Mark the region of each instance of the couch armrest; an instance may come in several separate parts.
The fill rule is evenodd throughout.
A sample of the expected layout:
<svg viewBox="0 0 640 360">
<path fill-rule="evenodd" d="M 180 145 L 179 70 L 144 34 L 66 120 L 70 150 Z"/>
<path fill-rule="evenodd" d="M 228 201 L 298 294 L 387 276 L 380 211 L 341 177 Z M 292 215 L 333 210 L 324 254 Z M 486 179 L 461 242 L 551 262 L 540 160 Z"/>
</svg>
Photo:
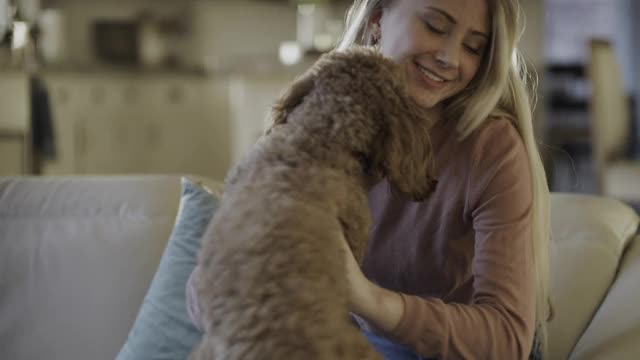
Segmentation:
<svg viewBox="0 0 640 360">
<path fill-rule="evenodd" d="M 638 216 L 632 208 L 615 199 L 594 196 L 573 194 L 553 194 L 551 200 L 551 223 L 552 239 L 551 262 L 551 280 L 555 317 L 549 326 L 549 354 L 551 359 L 567 359 L 601 303 L 613 281 L 623 252 L 638 227 Z"/>
<path fill-rule="evenodd" d="M 627 359 L 640 355 L 640 234 L 631 243 L 624 255 L 619 271 L 613 284 L 590 324 L 573 351 L 571 359 Z"/>
</svg>

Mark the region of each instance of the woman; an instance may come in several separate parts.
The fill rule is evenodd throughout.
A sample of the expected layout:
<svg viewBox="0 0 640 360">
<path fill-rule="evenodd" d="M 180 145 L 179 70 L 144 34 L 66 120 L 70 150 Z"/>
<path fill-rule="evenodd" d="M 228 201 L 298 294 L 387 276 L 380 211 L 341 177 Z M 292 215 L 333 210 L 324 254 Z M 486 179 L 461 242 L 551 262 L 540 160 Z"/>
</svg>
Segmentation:
<svg viewBox="0 0 640 360">
<path fill-rule="evenodd" d="M 517 0 L 356 0 L 349 12 L 345 35 L 337 49 L 344 49 L 356 43 L 374 46 L 405 68 L 411 95 L 437 119 L 432 136 L 438 187 L 426 202 L 416 203 L 393 195 L 386 180 L 376 185 L 370 193 L 370 207 L 373 219 L 369 246 L 361 269 L 345 245 L 350 283 L 352 311 L 370 342 L 388 359 L 519 359 L 542 356 L 546 345 L 546 323 L 550 316 L 548 281 L 549 193 L 543 168 L 533 135 L 531 109 L 525 81 L 527 73 L 518 60 L 516 48 L 521 22 Z M 199 323 L 198 307 L 191 278 L 188 287 L 189 312 L 193 322 Z"/>
<path fill-rule="evenodd" d="M 369 340 L 387 359 L 456 358 L 473 359 L 519 359 L 542 356 L 546 343 L 546 323 L 550 316 L 548 281 L 549 195 L 544 171 L 534 138 L 530 103 L 525 83 L 526 72 L 519 60 L 516 49 L 521 22 L 517 0 L 364 0 L 355 2 L 349 12 L 345 35 L 338 47 L 344 49 L 355 43 L 371 45 L 400 64 L 406 71 L 412 96 L 438 119 L 433 136 L 438 184 L 434 194 L 425 202 L 417 203 L 393 196 L 386 181 L 381 182 L 369 193 L 373 224 L 369 247 L 361 269 L 347 250 L 349 276 L 352 286 L 351 307 Z"/>
</svg>

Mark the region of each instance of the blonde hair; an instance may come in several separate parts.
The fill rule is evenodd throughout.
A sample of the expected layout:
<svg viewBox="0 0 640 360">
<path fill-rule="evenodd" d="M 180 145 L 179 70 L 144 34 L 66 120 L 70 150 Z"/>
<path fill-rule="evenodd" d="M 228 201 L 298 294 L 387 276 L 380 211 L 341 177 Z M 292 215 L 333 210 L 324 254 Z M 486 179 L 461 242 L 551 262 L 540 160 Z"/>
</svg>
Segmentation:
<svg viewBox="0 0 640 360">
<path fill-rule="evenodd" d="M 521 136 L 527 152 L 532 176 L 532 251 L 535 268 L 536 302 L 536 332 L 542 353 L 546 356 L 547 344 L 547 321 L 552 318 L 552 309 L 550 301 L 549 259 L 550 217 L 549 191 L 545 171 L 535 138 L 532 117 L 532 102 L 535 98 L 535 76 L 529 72 L 516 46 L 524 29 L 524 17 L 517 0 L 488 0 L 491 17 L 491 42 L 476 75 L 465 90 L 445 101 L 444 113 L 446 118 L 458 119 L 457 130 L 462 140 L 489 119 L 497 117 L 505 117 L 511 120 Z M 344 50 L 353 44 L 373 45 L 373 38 L 369 31 L 369 20 L 374 11 L 387 5 L 388 0 L 356 0 L 347 13 L 346 30 L 337 46 L 337 50 Z"/>
</svg>

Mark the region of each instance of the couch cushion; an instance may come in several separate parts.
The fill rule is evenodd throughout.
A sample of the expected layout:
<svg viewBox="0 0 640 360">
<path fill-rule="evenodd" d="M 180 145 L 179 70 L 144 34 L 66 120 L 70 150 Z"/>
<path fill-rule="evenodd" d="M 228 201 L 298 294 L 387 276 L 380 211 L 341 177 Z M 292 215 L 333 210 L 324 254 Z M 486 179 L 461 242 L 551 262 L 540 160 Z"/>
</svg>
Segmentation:
<svg viewBox="0 0 640 360">
<path fill-rule="evenodd" d="M 640 163 L 636 161 L 618 161 L 607 166 L 604 170 L 603 177 L 604 192 L 610 196 L 634 202 L 640 202 Z"/>
<path fill-rule="evenodd" d="M 174 222 L 178 206 L 180 191 L 179 176 L 145 176 L 139 177 L 5 178 L 0 178 L 0 359 L 25 360 L 39 359 L 82 360 L 113 359 L 124 342 L 154 273 Z"/>
<path fill-rule="evenodd" d="M 640 236 L 637 236 L 627 250 L 624 256 L 617 276 L 609 292 L 585 332 L 576 346 L 572 355 L 572 359 L 627 359 L 640 357 Z"/>
<path fill-rule="evenodd" d="M 555 317 L 549 327 L 549 354 L 551 359 L 567 359 L 571 351 L 588 324 L 612 283 L 623 251 L 638 226 L 638 216 L 630 207 L 614 199 L 584 195 L 570 194 L 553 194 L 551 200 L 551 225 L 553 244 L 551 254 L 551 267 L 552 295 L 554 299 Z"/>
<path fill-rule="evenodd" d="M 187 281 L 196 264 L 202 238 L 218 204 L 218 198 L 188 178 L 182 178 L 182 193 L 178 215 L 172 232 L 155 275 L 136 320 L 123 347 L 118 355 L 116 360 L 143 360 L 147 359 L 162 360 L 186 359 L 203 334 L 192 324 L 187 312 L 186 299 L 186 287 Z"/>
</svg>

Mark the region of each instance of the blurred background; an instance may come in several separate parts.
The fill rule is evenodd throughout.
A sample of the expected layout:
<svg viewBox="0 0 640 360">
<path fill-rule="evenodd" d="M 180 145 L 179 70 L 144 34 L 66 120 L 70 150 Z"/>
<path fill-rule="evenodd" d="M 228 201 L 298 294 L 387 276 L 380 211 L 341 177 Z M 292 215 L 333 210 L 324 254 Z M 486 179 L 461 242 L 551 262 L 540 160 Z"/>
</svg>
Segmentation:
<svg viewBox="0 0 640 360">
<path fill-rule="evenodd" d="M 300 74 L 323 52 L 330 50 L 342 33 L 344 17 L 350 1 L 256 0 L 0 0 L 0 175 L 34 175 L 190 173 L 222 180 L 228 170 L 262 133 L 268 107 L 295 76 Z M 640 54 L 640 0 L 520 0 L 528 21 L 520 48 L 538 74 L 539 83 L 535 113 L 535 125 L 552 191 L 597 193 L 614 196 L 634 204 L 640 203 Z"/>
</svg>

